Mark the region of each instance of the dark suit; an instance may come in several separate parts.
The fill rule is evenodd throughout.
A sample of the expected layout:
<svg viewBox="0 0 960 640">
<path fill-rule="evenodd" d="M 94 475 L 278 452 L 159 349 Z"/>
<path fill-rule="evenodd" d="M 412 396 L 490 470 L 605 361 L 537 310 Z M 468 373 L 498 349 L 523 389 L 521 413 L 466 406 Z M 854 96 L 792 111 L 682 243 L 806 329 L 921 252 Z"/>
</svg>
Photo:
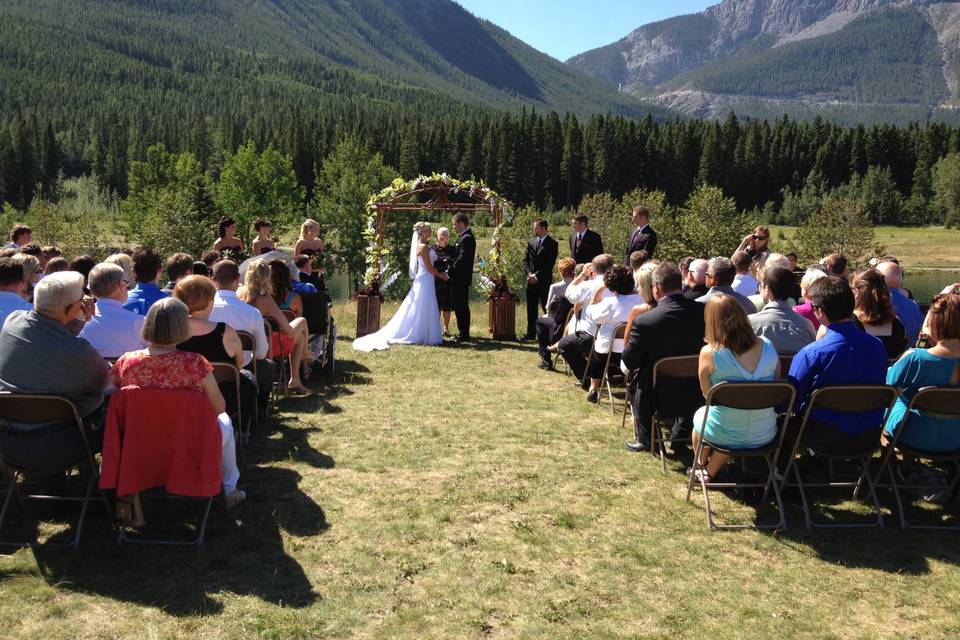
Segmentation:
<svg viewBox="0 0 960 640">
<path fill-rule="evenodd" d="M 531 337 L 535 335 L 536 323 L 539 313 L 539 307 L 546 311 L 547 296 L 552 282 L 553 269 L 558 255 L 558 242 L 548 235 L 544 235 L 542 241 L 537 237 L 532 238 L 528 243 L 523 265 L 526 274 L 537 276 L 537 282 L 526 285 L 527 312 L 527 327 L 526 336 Z"/>
<path fill-rule="evenodd" d="M 460 338 L 467 340 L 470 336 L 470 323 L 469 290 L 472 283 L 474 262 L 476 253 L 476 241 L 471 229 L 467 228 L 461 233 L 456 246 L 457 250 L 456 256 L 448 271 L 452 299 Z"/>
<path fill-rule="evenodd" d="M 690 300 L 695 300 L 701 297 L 707 293 L 710 289 L 704 284 L 700 284 L 688 289 L 683 293 L 684 297 Z"/>
<path fill-rule="evenodd" d="M 570 249 L 570 254 L 577 264 L 583 264 L 591 262 L 597 256 L 603 254 L 603 245 L 601 236 L 596 232 L 588 228 L 584 233 L 579 245 L 577 243 L 577 232 L 572 233 L 569 239 Z"/>
<path fill-rule="evenodd" d="M 641 229 L 634 229 L 629 238 L 626 252 L 624 258 L 624 264 L 629 265 L 630 258 L 631 254 L 637 251 L 646 251 L 648 255 L 648 260 L 654 258 L 654 254 L 657 244 L 657 234 L 648 224 Z"/>
<path fill-rule="evenodd" d="M 657 307 L 635 318 L 622 354 L 622 361 L 629 370 L 637 372 L 629 390 L 634 411 L 637 440 L 643 443 L 649 443 L 651 422 L 654 407 L 653 388 L 653 366 L 659 360 L 666 357 L 698 354 L 704 344 L 705 327 L 704 320 L 704 305 L 686 298 L 677 292 L 660 300 Z M 698 406 L 703 404 L 698 385 L 693 398 L 684 397 L 679 401 L 691 401 Z M 691 416 L 696 407 L 690 410 Z M 689 389 L 684 391 L 689 396 Z"/>
</svg>

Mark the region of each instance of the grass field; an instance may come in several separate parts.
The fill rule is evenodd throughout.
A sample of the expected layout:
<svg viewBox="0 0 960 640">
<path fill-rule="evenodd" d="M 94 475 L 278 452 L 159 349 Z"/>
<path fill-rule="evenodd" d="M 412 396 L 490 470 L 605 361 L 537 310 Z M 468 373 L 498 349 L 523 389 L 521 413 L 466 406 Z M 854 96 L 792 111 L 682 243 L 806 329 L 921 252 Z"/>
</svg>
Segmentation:
<svg viewBox="0 0 960 640">
<path fill-rule="evenodd" d="M 960 229 L 947 229 L 943 227 L 921 227 L 915 228 L 884 226 L 877 226 L 875 230 L 877 242 L 886 248 L 889 254 L 897 256 L 905 267 L 915 269 L 960 268 Z M 785 227 L 771 226 L 774 250 L 778 250 L 783 238 L 792 238 L 797 227 Z"/>
<path fill-rule="evenodd" d="M 398 347 L 384 353 L 355 354 L 344 337 L 334 384 L 314 381 L 315 395 L 282 401 L 280 419 L 254 441 L 241 479 L 250 497 L 231 517 L 216 507 L 204 550 L 115 546 L 101 519 L 92 519 L 91 537 L 78 553 L 23 549 L 0 556 L 0 627 L 3 638 L 607 638 L 658 637 L 950 638 L 960 635 L 960 548 L 956 534 L 901 532 L 894 518 L 881 530 L 707 533 L 700 503 L 686 504 L 679 463 L 665 476 L 651 456 L 626 453 L 622 445 L 629 435 L 606 409 L 588 405 L 564 375 L 539 371 L 531 346 L 487 341 L 441 348 Z M 353 308 L 343 304 L 336 311 L 343 334 L 353 334 Z M 474 335 L 485 336 L 485 312 L 478 304 L 474 314 Z M 745 506 L 720 498 L 721 511 L 744 513 Z M 798 511 L 791 510 L 791 524 L 799 526 Z"/>
</svg>

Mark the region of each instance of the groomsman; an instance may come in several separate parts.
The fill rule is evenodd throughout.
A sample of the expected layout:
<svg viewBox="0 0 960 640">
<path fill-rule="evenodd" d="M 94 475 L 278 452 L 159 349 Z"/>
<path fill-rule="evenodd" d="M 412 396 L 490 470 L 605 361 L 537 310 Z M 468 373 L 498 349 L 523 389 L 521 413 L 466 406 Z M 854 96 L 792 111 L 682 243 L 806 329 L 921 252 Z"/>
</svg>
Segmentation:
<svg viewBox="0 0 960 640">
<path fill-rule="evenodd" d="M 648 259 L 653 259 L 655 250 L 657 243 L 657 234 L 649 224 L 649 211 L 646 207 L 641 205 L 634 208 L 632 218 L 635 228 L 628 241 L 627 249 L 624 258 L 624 264 L 629 266 L 630 255 L 636 251 L 644 251 L 648 254 Z"/>
<path fill-rule="evenodd" d="M 534 236 L 529 242 L 523 264 L 527 276 L 526 281 L 527 315 L 527 331 L 521 340 L 533 340 L 536 335 L 536 322 L 539 315 L 539 307 L 546 311 L 547 298 L 558 253 L 558 243 L 548 235 L 548 224 L 546 220 L 536 219 L 532 224 Z"/>
<path fill-rule="evenodd" d="M 588 228 L 589 220 L 586 215 L 577 215 L 572 221 L 573 232 L 570 237 L 570 254 L 577 264 L 583 264 L 590 263 L 595 257 L 604 253 L 602 239 L 598 233 Z"/>
</svg>

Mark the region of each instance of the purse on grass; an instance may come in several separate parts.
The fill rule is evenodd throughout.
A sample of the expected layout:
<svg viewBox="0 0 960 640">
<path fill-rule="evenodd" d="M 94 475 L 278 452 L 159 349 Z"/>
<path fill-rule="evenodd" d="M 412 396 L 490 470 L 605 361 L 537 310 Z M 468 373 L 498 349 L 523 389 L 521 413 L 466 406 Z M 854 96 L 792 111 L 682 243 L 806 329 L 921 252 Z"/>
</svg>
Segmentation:
<svg viewBox="0 0 960 640">
<path fill-rule="evenodd" d="M 135 493 L 130 495 L 117 498 L 116 507 L 116 516 L 119 521 L 125 525 L 134 528 L 141 528 L 145 526 L 145 520 L 139 493 Z"/>
</svg>

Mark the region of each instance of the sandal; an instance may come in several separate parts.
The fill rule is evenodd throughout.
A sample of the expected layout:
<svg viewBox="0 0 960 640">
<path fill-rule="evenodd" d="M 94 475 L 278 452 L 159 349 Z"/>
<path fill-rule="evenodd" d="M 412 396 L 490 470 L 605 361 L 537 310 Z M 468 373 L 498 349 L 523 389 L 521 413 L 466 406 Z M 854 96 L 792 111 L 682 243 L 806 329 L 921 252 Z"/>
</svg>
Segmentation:
<svg viewBox="0 0 960 640">
<path fill-rule="evenodd" d="M 696 481 L 702 482 L 706 484 L 710 484 L 713 480 L 705 468 L 699 467 L 695 469 L 692 467 L 687 470 L 687 476 L 693 475 Z"/>
</svg>

